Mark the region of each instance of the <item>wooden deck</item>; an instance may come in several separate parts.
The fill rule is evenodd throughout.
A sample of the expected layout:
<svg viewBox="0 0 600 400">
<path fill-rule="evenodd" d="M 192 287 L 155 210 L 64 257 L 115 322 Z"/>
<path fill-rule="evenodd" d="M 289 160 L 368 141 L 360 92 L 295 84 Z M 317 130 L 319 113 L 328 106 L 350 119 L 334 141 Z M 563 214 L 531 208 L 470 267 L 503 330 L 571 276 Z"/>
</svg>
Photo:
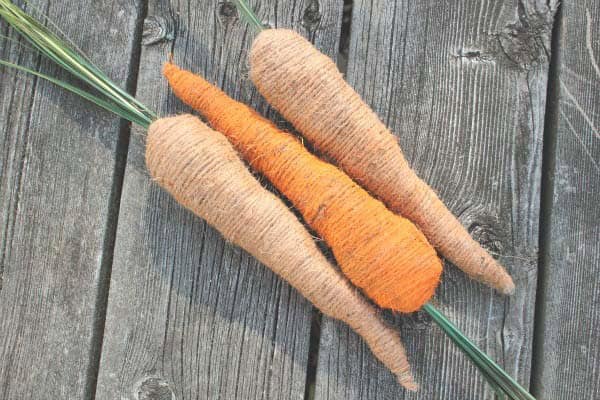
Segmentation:
<svg viewBox="0 0 600 400">
<path fill-rule="evenodd" d="M 474 368 L 423 312 L 408 316 L 383 315 L 400 330 L 422 391 L 406 393 L 349 328 L 319 315 L 305 299 L 243 251 L 224 242 L 217 232 L 181 208 L 150 180 L 144 164 L 144 139 L 138 130 L 41 80 L 0 68 L 0 400 L 43 399 L 494 399 L 493 394 Z M 517 292 L 512 298 L 500 297 L 447 265 L 435 302 L 463 331 L 540 399 L 600 399 L 600 3 L 596 0 L 564 0 L 557 14 L 556 0 L 355 1 L 327 0 L 254 1 L 252 5 L 271 26 L 294 28 L 338 61 L 349 82 L 396 133 L 410 162 L 482 244 L 497 255 L 516 280 Z M 259 96 L 248 79 L 247 52 L 253 36 L 230 2 L 158 0 L 141 1 L 29 0 L 47 15 L 109 75 L 162 115 L 188 111 L 169 91 L 159 69 L 171 51 L 177 63 L 202 74 L 232 94 L 282 123 Z M 58 69 L 12 42 L 0 39 L 0 57 L 53 73 Z M 17 36 L 0 22 L 1 35 Z"/>
</svg>

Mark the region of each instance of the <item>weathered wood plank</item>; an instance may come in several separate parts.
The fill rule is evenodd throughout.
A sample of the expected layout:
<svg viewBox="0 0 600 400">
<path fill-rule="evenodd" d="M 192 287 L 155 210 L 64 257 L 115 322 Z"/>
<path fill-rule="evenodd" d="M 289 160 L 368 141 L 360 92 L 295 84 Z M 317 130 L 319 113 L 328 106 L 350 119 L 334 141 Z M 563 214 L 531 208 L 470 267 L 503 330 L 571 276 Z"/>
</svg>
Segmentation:
<svg viewBox="0 0 600 400">
<path fill-rule="evenodd" d="M 485 287 L 469 280 L 448 263 L 435 302 L 471 338 L 527 387 L 529 380 L 536 282 L 541 155 L 549 49 L 553 12 L 544 1 L 368 1 L 354 1 L 347 79 L 396 133 L 408 159 L 421 176 L 434 187 L 448 206 L 478 240 L 491 251 L 496 252 L 515 278 L 518 292 L 511 298 L 503 298 Z M 472 399 L 493 398 L 493 394 L 474 367 L 423 313 L 396 318 L 421 387 L 417 394 L 406 393 L 372 356 L 356 335 L 343 326 L 330 320 L 324 320 L 318 367 L 316 399 L 378 399 L 399 398 Z"/>
<path fill-rule="evenodd" d="M 99 399 L 169 398 L 171 392 L 177 399 L 224 398 L 262 399 L 267 398 L 301 399 L 304 395 L 311 316 L 311 305 L 268 270 L 238 248 L 224 242 L 217 232 L 180 207 L 149 178 L 144 165 L 144 139 L 140 132 L 131 142 L 122 200 L 97 395 Z M 186 110 L 170 93 L 160 73 L 162 64 L 172 50 L 178 64 L 201 73 L 236 97 L 265 109 L 248 79 L 246 56 L 253 34 L 239 18 L 231 2 L 195 1 L 191 3 L 161 0 L 150 2 L 145 41 L 149 45 L 143 48 L 137 97 L 165 115 Z M 252 2 L 261 16 L 273 25 L 290 26 L 311 36 L 322 49 L 329 53 L 336 52 L 341 16 L 341 6 L 334 1 L 322 2 L 316 13 L 312 1 L 272 1 Z"/>
<path fill-rule="evenodd" d="M 109 243 L 114 205 L 111 195 L 117 160 L 117 150 L 120 128 L 118 119 L 45 82 L 2 67 L 0 94 L 0 399 L 82 399 L 91 388 L 99 344 L 97 333 L 97 296 L 107 267 L 105 245 Z M 134 28 L 138 12 L 134 3 L 117 1 L 108 8 L 94 1 L 66 0 L 60 1 L 30 0 L 30 5 L 46 13 L 103 69 L 118 82 L 124 84 L 129 73 Z M 17 44 L 0 39 L 0 57 L 37 68 L 39 57 L 22 52 Z M 41 70 L 54 75 L 58 69 L 43 61 Z M 6 25 L 2 25 L 3 34 L 9 33 Z"/>
<path fill-rule="evenodd" d="M 600 4 L 595 0 L 563 2 L 557 62 L 557 76 L 553 84 L 559 96 L 555 109 L 556 117 L 549 157 L 549 180 L 546 205 L 549 209 L 543 228 L 544 252 L 542 260 L 543 272 L 539 299 L 542 300 L 539 350 L 536 355 L 536 375 L 533 380 L 539 398 L 574 399 L 600 398 L 600 303 L 600 282 L 598 278 L 600 271 L 600 102 L 600 53 Z"/>
</svg>

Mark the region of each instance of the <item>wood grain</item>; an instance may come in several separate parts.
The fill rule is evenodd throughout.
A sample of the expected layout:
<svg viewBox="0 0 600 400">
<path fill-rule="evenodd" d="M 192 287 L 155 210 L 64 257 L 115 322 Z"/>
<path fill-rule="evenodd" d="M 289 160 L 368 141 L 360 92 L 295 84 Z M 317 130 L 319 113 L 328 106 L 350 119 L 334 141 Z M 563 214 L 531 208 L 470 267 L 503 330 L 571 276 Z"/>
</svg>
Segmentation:
<svg viewBox="0 0 600 400">
<path fill-rule="evenodd" d="M 471 281 L 448 263 L 435 302 L 461 330 L 525 386 L 529 384 L 537 266 L 540 177 L 549 47 L 554 8 L 541 1 L 367 1 L 354 1 L 347 79 L 397 135 L 407 157 L 420 176 L 430 184 L 476 239 L 498 256 L 514 277 L 517 289 L 513 298 L 501 297 L 488 288 Z M 422 389 L 415 394 L 405 392 L 372 356 L 356 335 L 336 322 L 324 319 L 317 376 L 316 399 L 490 399 L 494 396 L 475 368 L 423 313 L 396 318 Z"/>
<path fill-rule="evenodd" d="M 89 393 L 97 361 L 99 298 L 109 264 L 106 248 L 110 242 L 115 208 L 112 196 L 118 156 L 117 149 L 120 127 L 118 119 L 45 82 L 1 67 L 0 108 L 0 399 L 81 399 Z M 133 2 L 115 1 L 109 9 L 92 0 L 32 1 L 28 4 L 45 13 L 104 70 L 123 86 L 128 76 L 137 10 Z M 0 57 L 35 68 L 41 64 L 39 58 L 10 41 L 0 39 Z M 54 75 L 59 70 L 43 61 L 40 70 Z M 2 33 L 18 38 L 2 23 Z"/>
<path fill-rule="evenodd" d="M 562 15 L 558 44 L 557 71 L 553 84 L 558 97 L 554 111 L 553 126 L 547 143 L 548 171 L 545 205 L 547 209 L 543 223 L 543 247 L 541 291 L 539 298 L 542 302 L 537 340 L 535 388 L 539 398 L 574 399 L 600 398 L 600 334 L 600 308 L 598 304 L 600 296 L 600 153 L 600 32 L 597 27 L 600 22 L 600 5 L 596 0 L 562 2 Z"/>
<path fill-rule="evenodd" d="M 179 206 L 150 180 L 144 165 L 144 136 L 139 129 L 131 142 L 123 191 L 97 394 L 97 399 L 178 399 L 219 398 L 262 399 L 271 398 L 300 399 L 304 398 L 312 306 L 291 288 L 244 252 L 223 241 L 217 232 Z M 247 51 L 254 34 L 238 17 L 237 12 L 230 2 L 198 1 L 189 3 L 176 1 L 154 0 L 149 5 L 138 85 L 138 97 L 163 115 L 187 111 L 170 93 L 160 71 L 171 51 L 179 65 L 200 73 L 235 97 L 248 101 L 263 111 L 267 109 L 247 78 Z M 321 49 L 332 55 L 336 50 L 341 18 L 341 6 L 336 2 L 274 1 L 251 2 L 262 18 L 275 26 L 288 26 L 311 37 Z"/>
</svg>

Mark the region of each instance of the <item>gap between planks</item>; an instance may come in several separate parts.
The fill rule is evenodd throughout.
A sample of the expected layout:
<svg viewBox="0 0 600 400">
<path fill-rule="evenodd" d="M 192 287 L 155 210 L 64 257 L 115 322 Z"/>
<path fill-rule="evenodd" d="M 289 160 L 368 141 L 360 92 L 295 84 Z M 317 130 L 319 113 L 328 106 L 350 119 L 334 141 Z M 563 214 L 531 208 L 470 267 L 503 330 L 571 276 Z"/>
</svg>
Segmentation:
<svg viewBox="0 0 600 400">
<path fill-rule="evenodd" d="M 131 123 L 121 119 L 119 126 L 118 139 L 115 154 L 116 159 L 109 202 L 109 208 L 104 235 L 102 257 L 94 308 L 94 322 L 87 366 L 84 399 L 95 400 L 97 383 L 103 342 L 107 308 L 116 239 L 116 235 L 119 219 L 120 205 L 131 132 Z M 128 71 L 125 90 L 135 96 L 138 81 L 144 21 L 147 15 L 148 0 L 141 0 L 135 11 L 137 15 Z"/>
<path fill-rule="evenodd" d="M 546 311 L 544 294 L 547 283 L 547 277 L 544 270 L 550 266 L 549 254 L 550 236 L 550 224 L 553 202 L 554 187 L 553 182 L 553 174 L 556 155 L 556 143 L 558 128 L 558 118 L 560 91 L 560 40 L 562 16 L 562 7 L 560 3 L 554 17 L 551 41 L 551 56 L 549 64 L 543 141 L 540 204 L 539 244 L 538 267 L 538 275 L 536 293 L 536 302 L 534 310 L 534 325 L 531 368 L 530 373 L 530 391 L 535 397 L 539 396 L 542 382 L 540 369 L 543 359 L 541 347 L 545 330 L 545 319 Z"/>
</svg>

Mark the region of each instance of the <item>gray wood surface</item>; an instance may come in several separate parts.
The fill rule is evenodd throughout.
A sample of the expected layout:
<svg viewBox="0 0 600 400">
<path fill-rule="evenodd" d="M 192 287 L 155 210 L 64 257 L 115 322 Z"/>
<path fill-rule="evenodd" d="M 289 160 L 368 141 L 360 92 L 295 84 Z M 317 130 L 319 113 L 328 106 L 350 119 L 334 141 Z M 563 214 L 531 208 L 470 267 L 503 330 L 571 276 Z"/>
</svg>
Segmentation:
<svg viewBox="0 0 600 400">
<path fill-rule="evenodd" d="M 118 119 L 90 107 L 79 99 L 47 83 L 5 68 L 0 68 L 0 393 L 0 399 L 81 399 L 91 390 L 95 374 L 102 313 L 97 307 L 101 300 L 105 274 L 111 264 L 105 250 L 110 247 L 114 205 L 111 195 L 118 156 L 116 150 L 120 131 Z M 103 69 L 118 82 L 124 85 L 128 73 L 137 11 L 133 2 L 119 1 L 108 9 L 91 0 L 71 0 L 53 1 L 31 0 L 30 4 L 46 13 Z M 0 57 L 35 68 L 39 65 L 39 57 L 21 51 L 17 44 L 2 39 L 0 43 Z M 54 74 L 58 70 L 43 61 L 40 70 Z M 10 32 L 2 22 L 1 29 L 3 35 Z"/>
<path fill-rule="evenodd" d="M 96 399 L 216 399 L 303 399 L 305 391 L 312 306 L 292 289 L 243 251 L 223 241 L 217 232 L 180 207 L 149 178 L 144 165 L 144 138 L 141 130 L 137 130 L 130 145 L 120 213 L 101 362 Z M 160 73 L 162 64 L 172 51 L 176 63 L 202 74 L 234 96 L 266 109 L 247 78 L 247 51 L 254 34 L 239 20 L 232 4 L 209 1 L 182 2 L 160 0 L 149 4 L 139 78 L 138 97 L 163 115 L 187 111 L 170 93 Z M 341 21 L 341 6 L 334 1 L 321 2 L 316 13 L 313 3 L 302 1 L 263 1 L 253 3 L 262 18 L 275 26 L 288 26 L 311 36 L 320 48 L 331 54 L 335 53 Z"/>
<path fill-rule="evenodd" d="M 266 398 L 319 399 L 493 399 L 493 394 L 472 365 L 423 313 L 406 316 L 383 315 L 400 329 L 422 390 L 418 394 L 406 393 L 349 328 L 325 318 L 321 322 L 319 343 L 310 342 L 312 306 L 246 253 L 223 241 L 218 233 L 181 208 L 150 180 L 144 165 L 144 132 L 136 127 L 127 152 L 127 130 L 117 119 L 44 82 L 0 67 L 0 399 L 125 399 Z M 269 25 L 290 27 L 310 37 L 322 50 L 335 57 L 341 34 L 349 33 L 349 52 L 342 51 L 339 65 L 347 69 L 347 79 L 397 134 L 408 159 L 481 243 L 500 257 L 517 281 L 517 295 L 507 299 L 472 281 L 448 264 L 435 303 L 478 344 L 541 399 L 584 399 L 600 397 L 600 322 L 598 274 L 600 270 L 600 30 L 600 7 L 595 0 L 564 1 L 550 91 L 555 101 L 546 109 L 546 87 L 555 1 L 529 0 L 398 1 L 354 0 L 351 31 L 341 30 L 342 1 L 250 1 Z M 253 37 L 230 2 L 161 0 L 117 1 L 30 0 L 32 5 L 47 13 L 102 69 L 123 86 L 138 80 L 138 97 L 163 115 L 189 111 L 171 95 L 159 70 L 171 51 L 177 63 L 200 73 L 284 126 L 285 122 L 268 108 L 247 79 L 247 50 Z M 58 69 L 0 38 L 0 57 L 53 73 Z M 540 293 L 536 294 L 539 237 L 541 241 Z M 136 30 L 148 6 L 144 35 Z M 539 235 L 540 188 L 543 183 L 541 231 Z M 0 21 L 0 34 L 17 37 Z M 120 209 L 119 202 L 125 157 L 127 162 Z M 141 61 L 135 53 L 143 39 Z"/>
<path fill-rule="evenodd" d="M 542 238 L 545 250 L 542 261 L 543 273 L 539 298 L 542 302 L 536 361 L 538 375 L 533 379 L 540 399 L 600 399 L 600 261 L 600 67 L 600 4 L 595 0 L 563 2 L 558 47 L 557 70 L 553 90 L 558 93 L 558 100 L 553 111 L 553 127 L 548 143 L 548 162 L 547 209 Z"/>
<path fill-rule="evenodd" d="M 354 1 L 347 79 L 396 133 L 408 159 L 421 176 L 430 184 L 469 230 L 486 248 L 496 253 L 515 279 L 517 293 L 511 298 L 501 297 L 488 288 L 469 280 L 453 266 L 447 264 L 435 301 L 457 326 L 526 387 L 529 383 L 536 284 L 541 161 L 549 51 L 554 4 L 543 1 L 407 1 Z M 356 335 L 340 324 L 327 319 L 323 323 L 317 378 L 316 399 L 489 399 L 495 397 L 475 368 L 423 313 L 396 318 L 422 391 L 415 394 L 405 392 L 373 357 Z"/>
</svg>

